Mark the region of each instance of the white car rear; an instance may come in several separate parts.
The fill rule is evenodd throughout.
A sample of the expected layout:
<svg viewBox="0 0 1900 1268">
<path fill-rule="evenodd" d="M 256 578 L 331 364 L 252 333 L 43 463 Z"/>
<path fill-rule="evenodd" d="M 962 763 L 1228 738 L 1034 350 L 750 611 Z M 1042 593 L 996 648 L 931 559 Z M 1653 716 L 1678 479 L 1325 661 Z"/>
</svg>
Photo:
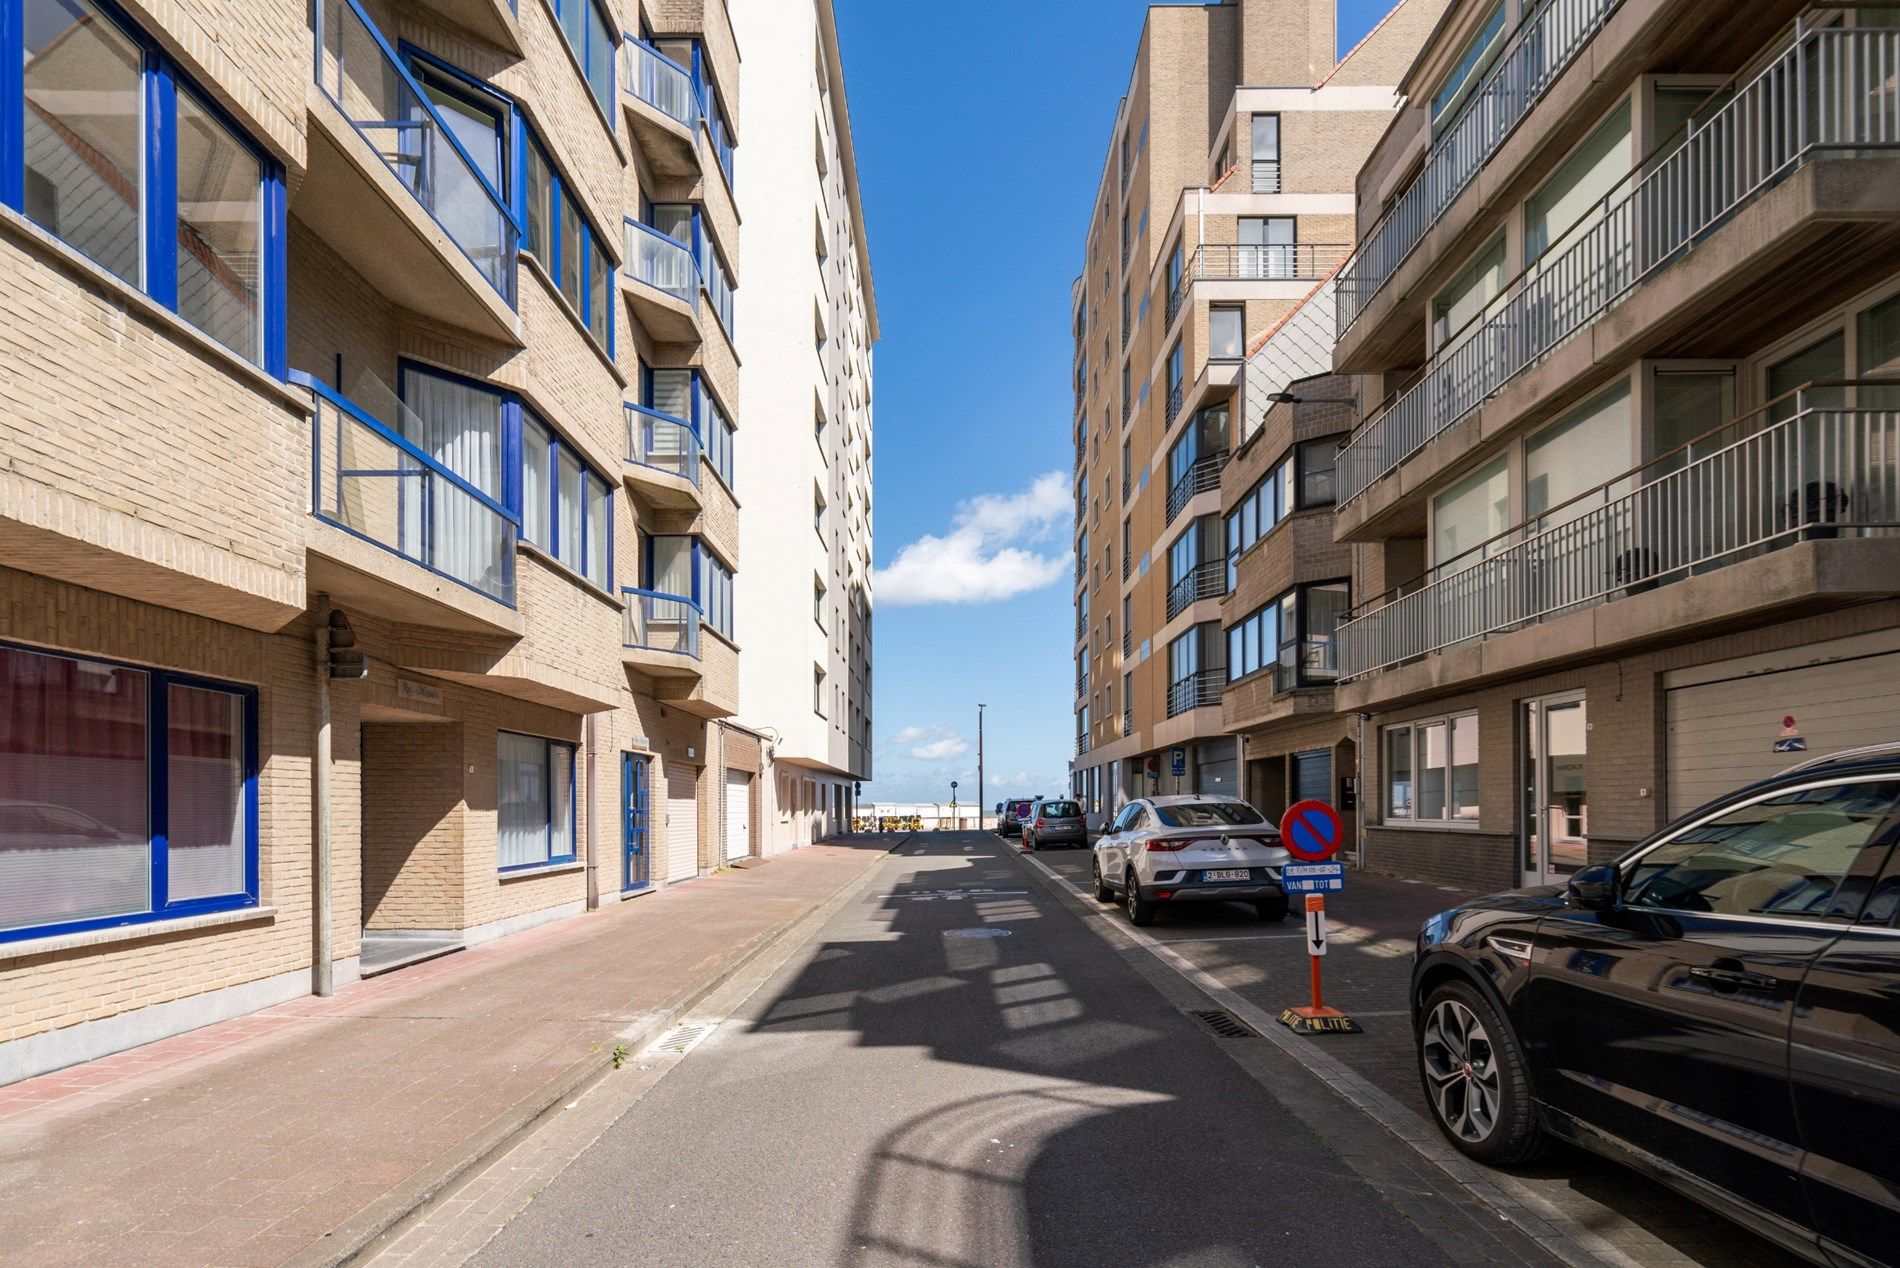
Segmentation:
<svg viewBox="0 0 1900 1268">
<path fill-rule="evenodd" d="M 1236 798 L 1214 795 L 1143 798 L 1125 806 L 1094 848 L 1093 867 L 1096 899 L 1124 903 L 1133 924 L 1149 925 L 1158 904 L 1178 902 L 1242 902 L 1252 904 L 1265 920 L 1283 920 L 1289 907 L 1280 872 L 1290 858 L 1280 843 L 1277 828 L 1249 804 Z"/>
</svg>

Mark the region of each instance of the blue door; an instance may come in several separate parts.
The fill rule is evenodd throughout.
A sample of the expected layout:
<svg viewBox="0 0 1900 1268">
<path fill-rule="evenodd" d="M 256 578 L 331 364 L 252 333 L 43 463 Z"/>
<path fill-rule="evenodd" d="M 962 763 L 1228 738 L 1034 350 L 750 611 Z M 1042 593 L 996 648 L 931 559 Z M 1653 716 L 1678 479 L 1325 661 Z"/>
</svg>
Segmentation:
<svg viewBox="0 0 1900 1268">
<path fill-rule="evenodd" d="M 622 770 L 623 780 L 623 848 L 624 852 L 623 893 L 645 889 L 650 883 L 649 824 L 650 786 L 648 757 L 623 752 Z"/>
</svg>

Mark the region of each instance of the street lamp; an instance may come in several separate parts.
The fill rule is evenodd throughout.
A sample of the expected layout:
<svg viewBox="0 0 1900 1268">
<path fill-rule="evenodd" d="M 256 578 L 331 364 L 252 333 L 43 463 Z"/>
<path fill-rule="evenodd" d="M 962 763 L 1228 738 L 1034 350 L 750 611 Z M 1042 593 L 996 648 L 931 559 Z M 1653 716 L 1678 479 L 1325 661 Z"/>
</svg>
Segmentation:
<svg viewBox="0 0 1900 1268">
<path fill-rule="evenodd" d="M 979 828 L 982 824 L 982 818 L 985 813 L 986 802 L 984 794 L 984 711 L 987 706 L 985 702 L 978 702 L 979 716 L 978 796 Z"/>
</svg>

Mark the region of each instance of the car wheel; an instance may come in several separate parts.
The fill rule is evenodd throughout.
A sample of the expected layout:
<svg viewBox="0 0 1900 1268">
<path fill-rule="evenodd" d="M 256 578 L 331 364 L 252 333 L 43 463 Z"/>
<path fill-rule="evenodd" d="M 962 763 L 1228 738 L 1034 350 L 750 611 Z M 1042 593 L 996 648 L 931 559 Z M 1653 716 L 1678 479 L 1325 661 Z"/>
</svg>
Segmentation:
<svg viewBox="0 0 1900 1268">
<path fill-rule="evenodd" d="M 1145 928 L 1153 923 L 1157 903 L 1140 895 L 1138 884 L 1132 873 L 1125 873 L 1124 878 L 1124 887 L 1123 898 L 1130 924 Z"/>
<path fill-rule="evenodd" d="M 1456 979 L 1433 989 L 1424 1006 L 1425 1021 L 1418 1040 L 1419 1066 L 1428 1104 L 1439 1129 L 1458 1150 L 1479 1161 L 1503 1167 L 1531 1162 L 1548 1150 L 1548 1140 L 1536 1116 L 1524 1052 L 1510 1025 L 1475 985 Z"/>
<path fill-rule="evenodd" d="M 1092 868 L 1094 887 L 1094 896 L 1097 901 L 1105 904 L 1114 902 L 1116 897 L 1115 893 L 1112 888 L 1108 886 L 1101 872 L 1099 858 L 1092 863 Z"/>
<path fill-rule="evenodd" d="M 1289 899 L 1284 895 L 1275 898 L 1258 901 L 1255 906 L 1258 915 L 1263 921 L 1277 923 L 1285 920 L 1289 912 Z"/>
</svg>

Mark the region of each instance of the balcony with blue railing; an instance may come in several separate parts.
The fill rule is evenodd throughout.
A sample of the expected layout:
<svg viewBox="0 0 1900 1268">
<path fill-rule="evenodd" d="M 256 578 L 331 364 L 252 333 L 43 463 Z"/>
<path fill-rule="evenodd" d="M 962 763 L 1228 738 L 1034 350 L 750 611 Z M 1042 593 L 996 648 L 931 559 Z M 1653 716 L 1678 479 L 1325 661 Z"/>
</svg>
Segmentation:
<svg viewBox="0 0 1900 1268">
<path fill-rule="evenodd" d="M 658 509 L 689 510 L 700 506 L 702 442 L 688 421 L 633 402 L 624 403 L 627 437 L 627 482 L 643 499 Z"/>
<path fill-rule="evenodd" d="M 1556 238 L 1566 244 L 1533 263 L 1439 349 L 1416 380 L 1357 432 L 1340 455 L 1341 504 L 1344 508 L 1530 369 L 1737 219 L 1748 205 L 1816 158 L 1889 159 L 1900 150 L 1900 93 L 1892 68 L 1900 63 L 1900 28 L 1815 28 L 1799 25 L 1785 47 L 1740 84 L 1722 107 L 1669 140 Z M 1799 262 L 1785 250 L 1776 262 L 1789 283 L 1750 308 L 1757 322 L 1804 293 Z M 1670 295 L 1670 320 L 1686 326 L 1699 303 L 1712 315 L 1723 306 L 1723 286 L 1706 281 L 1707 298 Z M 1618 356 L 1647 356 L 1650 345 L 1640 331 Z M 1850 221 L 1860 213 L 1843 204 L 1839 217 Z M 1608 364 L 1607 349 L 1596 349 L 1598 363 Z"/>
<path fill-rule="evenodd" d="M 628 218 L 625 223 L 625 290 L 638 318 L 654 338 L 663 342 L 697 342 L 699 337 L 700 280 L 699 269 L 690 246 L 643 222 Z"/>
<path fill-rule="evenodd" d="M 427 435 L 428 426 L 379 381 L 364 375 L 346 396 L 304 372 L 292 371 L 291 380 L 311 391 L 314 408 L 312 440 L 312 512 L 319 520 L 501 605 L 514 606 L 517 520 L 498 499 L 423 450 L 405 435 Z M 375 566 L 374 559 L 348 547 L 326 551 L 320 544 L 312 550 L 336 555 L 362 575 L 400 586 L 404 578 Z"/>
<path fill-rule="evenodd" d="M 298 197 L 304 220 L 375 286 L 413 309 L 489 335 L 500 331 L 517 343 L 513 313 L 519 226 L 500 191 L 503 175 L 476 162 L 357 0 L 316 0 L 311 11 L 315 82 L 336 115 L 316 110 L 307 177 Z M 409 216 L 401 208 L 405 202 L 421 214 Z"/>
<path fill-rule="evenodd" d="M 658 676 L 696 676 L 700 671 L 702 613 L 699 605 L 689 598 L 645 589 L 623 587 L 622 595 L 625 605 L 623 645 L 627 660 L 648 673 Z"/>
<path fill-rule="evenodd" d="M 698 171 L 697 139 L 700 116 L 699 95 L 690 71 L 645 41 L 628 36 L 623 43 L 620 75 L 630 126 L 652 169 L 659 175 L 690 176 Z"/>
<path fill-rule="evenodd" d="M 1525 16 L 1479 84 L 1437 136 L 1417 177 L 1360 240 L 1353 259 L 1340 273 L 1335 293 L 1337 334 L 1342 337 L 1428 233 L 1617 8 L 1622 0 L 1545 0 Z"/>
</svg>

